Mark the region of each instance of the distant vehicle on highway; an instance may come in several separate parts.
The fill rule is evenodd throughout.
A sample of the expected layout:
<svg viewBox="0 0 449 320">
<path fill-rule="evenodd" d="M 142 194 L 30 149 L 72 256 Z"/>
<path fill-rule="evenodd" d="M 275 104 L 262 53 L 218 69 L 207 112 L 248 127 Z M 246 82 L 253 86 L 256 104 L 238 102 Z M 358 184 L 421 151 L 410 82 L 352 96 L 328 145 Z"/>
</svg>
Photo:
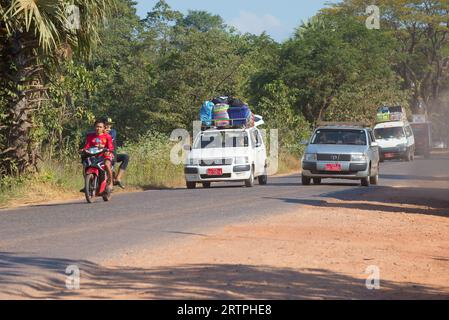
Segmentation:
<svg viewBox="0 0 449 320">
<path fill-rule="evenodd" d="M 390 122 L 378 123 L 374 128 L 374 132 L 377 143 L 378 141 L 381 162 L 385 160 L 400 159 L 407 161 L 413 161 L 415 154 L 415 138 L 410 124 L 406 121 L 394 121 Z"/>
<path fill-rule="evenodd" d="M 261 117 L 257 116 L 255 126 L 250 128 L 230 129 L 211 129 L 200 132 L 195 139 L 193 146 L 188 158 L 188 162 L 185 168 L 185 173 L 186 185 L 188 189 L 195 189 L 198 183 L 202 184 L 204 188 L 211 188 L 211 183 L 220 182 L 244 182 L 246 187 L 253 187 L 257 178 L 260 185 L 266 185 L 268 180 L 267 171 L 267 156 L 265 143 L 261 133 L 257 127 L 264 123 Z"/>
<path fill-rule="evenodd" d="M 375 185 L 378 184 L 379 174 L 379 161 L 380 161 L 378 144 L 371 129 L 356 125 L 348 124 L 327 124 L 317 128 L 307 146 L 302 161 L 302 185 L 310 185 L 313 179 L 313 184 L 321 184 L 322 179 L 341 179 L 360 180 L 362 185 L 367 187 L 371 184 Z"/>
<path fill-rule="evenodd" d="M 414 134 L 416 147 L 416 154 L 422 155 L 426 158 L 430 157 L 431 152 L 433 143 L 432 140 L 432 127 L 430 122 L 422 122 L 418 123 L 410 123 Z"/>
</svg>

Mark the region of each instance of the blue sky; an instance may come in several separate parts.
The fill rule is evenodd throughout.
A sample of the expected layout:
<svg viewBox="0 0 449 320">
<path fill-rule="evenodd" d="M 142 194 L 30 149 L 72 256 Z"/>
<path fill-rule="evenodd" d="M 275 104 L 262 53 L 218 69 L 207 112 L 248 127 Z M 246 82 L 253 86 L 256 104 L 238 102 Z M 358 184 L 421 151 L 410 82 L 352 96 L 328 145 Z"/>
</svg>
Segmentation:
<svg viewBox="0 0 449 320">
<path fill-rule="evenodd" d="M 242 32 L 247 32 L 259 34 L 266 30 L 275 40 L 280 41 L 286 40 L 294 31 L 294 30 L 301 22 L 306 20 L 314 15 L 328 3 L 336 3 L 336 0 L 166 0 L 169 5 L 174 9 L 186 13 L 189 9 L 196 10 L 204 10 L 221 16 L 228 25 L 232 25 Z M 137 9 L 140 16 L 144 17 L 159 0 L 136 0 L 138 3 Z"/>
</svg>

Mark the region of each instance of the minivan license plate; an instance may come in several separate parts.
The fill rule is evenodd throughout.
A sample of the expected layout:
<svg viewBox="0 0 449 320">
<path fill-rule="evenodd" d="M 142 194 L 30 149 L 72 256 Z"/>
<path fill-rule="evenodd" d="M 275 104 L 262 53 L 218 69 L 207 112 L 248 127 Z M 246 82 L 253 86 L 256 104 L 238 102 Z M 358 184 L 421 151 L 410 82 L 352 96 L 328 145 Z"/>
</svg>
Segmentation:
<svg viewBox="0 0 449 320">
<path fill-rule="evenodd" d="M 211 176 L 222 176 L 223 174 L 223 170 L 221 169 L 208 169 L 207 172 L 208 175 Z"/>
</svg>

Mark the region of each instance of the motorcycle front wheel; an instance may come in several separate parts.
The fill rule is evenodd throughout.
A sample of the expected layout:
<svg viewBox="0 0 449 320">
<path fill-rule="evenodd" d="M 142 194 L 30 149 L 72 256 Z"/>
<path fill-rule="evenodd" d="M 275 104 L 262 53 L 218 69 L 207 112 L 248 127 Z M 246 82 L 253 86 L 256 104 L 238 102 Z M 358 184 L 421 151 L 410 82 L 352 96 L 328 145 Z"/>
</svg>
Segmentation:
<svg viewBox="0 0 449 320">
<path fill-rule="evenodd" d="M 110 192 L 107 190 L 106 190 L 103 195 L 102 197 L 105 202 L 106 202 L 110 201 L 111 197 L 111 192 Z"/>
<path fill-rule="evenodd" d="M 95 193 L 96 180 L 96 176 L 92 174 L 88 174 L 85 178 L 85 196 L 86 200 L 88 203 L 92 203 L 94 201 Z"/>
</svg>

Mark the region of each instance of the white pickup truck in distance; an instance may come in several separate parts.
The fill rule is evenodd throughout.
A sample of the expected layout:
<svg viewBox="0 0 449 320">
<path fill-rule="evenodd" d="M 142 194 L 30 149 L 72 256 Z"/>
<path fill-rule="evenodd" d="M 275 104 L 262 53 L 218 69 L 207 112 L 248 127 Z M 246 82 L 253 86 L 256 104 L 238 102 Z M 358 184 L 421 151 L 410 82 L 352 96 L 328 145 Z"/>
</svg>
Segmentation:
<svg viewBox="0 0 449 320">
<path fill-rule="evenodd" d="M 204 188 L 211 188 L 211 183 L 218 182 L 244 182 L 247 187 L 253 187 L 256 178 L 260 185 L 267 185 L 267 160 L 266 147 L 261 133 L 256 126 L 251 128 L 235 129 L 212 129 L 200 132 L 195 139 L 185 167 L 185 175 L 186 185 L 188 189 L 195 189 L 198 183 L 202 184 Z"/>
</svg>

